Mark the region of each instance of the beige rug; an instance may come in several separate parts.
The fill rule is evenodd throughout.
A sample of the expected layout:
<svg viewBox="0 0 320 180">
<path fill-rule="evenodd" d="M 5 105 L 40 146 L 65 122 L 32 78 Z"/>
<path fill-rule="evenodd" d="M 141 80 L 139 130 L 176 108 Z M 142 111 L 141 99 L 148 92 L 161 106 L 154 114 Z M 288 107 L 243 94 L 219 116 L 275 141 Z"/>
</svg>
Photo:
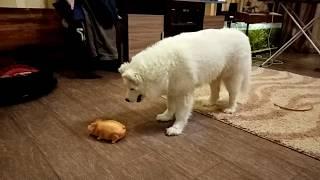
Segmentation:
<svg viewBox="0 0 320 180">
<path fill-rule="evenodd" d="M 230 115 L 222 113 L 214 106 L 211 107 L 202 105 L 201 100 L 209 96 L 210 88 L 206 86 L 198 89 L 195 94 L 196 98 L 194 109 L 200 113 L 244 130 L 256 135 L 267 139 L 316 158 L 320 160 L 320 79 L 298 75 L 293 73 L 271 70 L 260 68 L 254 68 L 252 75 L 252 81 L 251 90 L 249 94 L 248 101 L 244 104 L 239 104 L 238 111 L 234 114 Z M 227 102 L 227 93 L 224 89 L 220 95 L 221 99 L 218 104 L 222 105 Z M 297 110 L 306 110 L 304 111 L 297 111 L 287 110 L 279 107 L 274 104 Z"/>
</svg>

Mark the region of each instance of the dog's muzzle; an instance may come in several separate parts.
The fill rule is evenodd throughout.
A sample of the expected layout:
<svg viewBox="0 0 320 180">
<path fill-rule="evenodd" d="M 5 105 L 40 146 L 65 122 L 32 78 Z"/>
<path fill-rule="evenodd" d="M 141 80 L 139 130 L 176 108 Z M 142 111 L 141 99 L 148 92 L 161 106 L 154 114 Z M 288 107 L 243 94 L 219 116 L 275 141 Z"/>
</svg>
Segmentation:
<svg viewBox="0 0 320 180">
<path fill-rule="evenodd" d="M 143 98 L 143 95 L 139 95 L 137 98 L 137 101 L 135 102 L 141 102 Z M 128 98 L 125 98 L 126 103 L 127 102 L 133 102 L 129 100 L 131 99 Z"/>
<path fill-rule="evenodd" d="M 142 94 L 141 96 L 140 94 L 137 99 L 137 102 L 141 102 L 143 98 Z"/>
</svg>

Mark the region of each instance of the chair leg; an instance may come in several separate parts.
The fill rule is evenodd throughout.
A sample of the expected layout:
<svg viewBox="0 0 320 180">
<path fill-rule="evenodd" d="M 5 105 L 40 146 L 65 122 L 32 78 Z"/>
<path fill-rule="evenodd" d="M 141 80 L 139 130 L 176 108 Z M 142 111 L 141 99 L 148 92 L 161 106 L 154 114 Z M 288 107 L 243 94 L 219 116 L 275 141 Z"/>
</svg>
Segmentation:
<svg viewBox="0 0 320 180">
<path fill-rule="evenodd" d="M 251 24 L 247 23 L 246 32 L 247 37 L 248 36 L 249 30 L 249 25 Z"/>
<path fill-rule="evenodd" d="M 291 18 L 293 21 L 298 27 L 302 32 L 308 40 L 316 50 L 320 55 L 320 51 L 319 49 L 314 43 L 312 40 L 304 30 L 293 16 L 288 10 L 281 2 L 280 4 L 281 6 Z"/>
<path fill-rule="evenodd" d="M 270 57 L 264 62 L 259 66 L 261 67 L 263 66 L 270 61 L 275 58 L 292 44 L 297 39 L 301 36 L 302 36 L 302 32 L 300 31 L 298 32 L 293 36 L 280 48 Z M 311 20 L 306 26 L 305 25 L 303 29 L 306 30 L 310 29 L 312 26 L 316 21 L 316 19 Z"/>
</svg>

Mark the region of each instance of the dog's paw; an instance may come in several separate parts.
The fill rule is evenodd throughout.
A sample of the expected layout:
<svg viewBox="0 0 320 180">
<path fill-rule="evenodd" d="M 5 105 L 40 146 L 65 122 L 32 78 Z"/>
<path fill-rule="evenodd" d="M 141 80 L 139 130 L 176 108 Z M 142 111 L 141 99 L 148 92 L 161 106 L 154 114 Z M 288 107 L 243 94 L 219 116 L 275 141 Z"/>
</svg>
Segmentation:
<svg viewBox="0 0 320 180">
<path fill-rule="evenodd" d="M 169 114 L 165 112 L 166 113 L 159 114 L 157 115 L 156 120 L 159 121 L 164 122 L 172 120 L 172 116 L 171 115 L 167 115 Z"/>
<path fill-rule="evenodd" d="M 202 100 L 199 101 L 200 106 L 214 106 L 215 104 L 212 100 L 206 99 Z"/>
<path fill-rule="evenodd" d="M 226 108 L 222 110 L 224 111 L 223 112 L 227 114 L 233 114 L 235 112 L 235 108 Z"/>
<path fill-rule="evenodd" d="M 183 129 L 181 128 L 177 128 L 172 126 L 172 127 L 166 129 L 166 135 L 171 136 L 176 136 L 181 134 Z"/>
</svg>

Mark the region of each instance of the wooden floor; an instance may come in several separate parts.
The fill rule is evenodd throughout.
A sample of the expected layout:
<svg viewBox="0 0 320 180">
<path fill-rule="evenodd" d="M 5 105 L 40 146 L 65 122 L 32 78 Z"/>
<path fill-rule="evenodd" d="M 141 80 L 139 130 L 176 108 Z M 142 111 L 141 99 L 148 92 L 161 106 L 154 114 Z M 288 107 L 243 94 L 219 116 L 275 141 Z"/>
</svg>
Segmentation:
<svg viewBox="0 0 320 180">
<path fill-rule="evenodd" d="M 161 99 L 134 105 L 125 102 L 123 97 L 124 91 L 119 74 L 113 73 L 102 73 L 104 79 L 88 80 L 69 79 L 60 77 L 59 87 L 48 96 L 35 101 L 15 106 L 0 109 L 0 143 L 0 179 L 55 179 L 195 179 L 289 179 L 317 179 L 320 174 L 320 162 L 316 160 L 232 127 L 201 115 L 194 113 L 183 135 L 176 137 L 168 137 L 164 135 L 164 130 L 172 123 L 159 123 L 155 121 L 155 115 L 164 110 L 165 106 Z M 93 138 L 88 136 L 86 128 L 90 121 L 98 117 L 102 117 L 120 120 L 128 126 L 129 134 L 125 139 L 114 145 L 97 141 Z"/>
<path fill-rule="evenodd" d="M 8 180 L 35 179 L 88 179 L 103 180 L 148 179 L 220 179 L 320 179 L 320 162 L 314 159 L 217 121 L 198 114 L 194 113 L 183 135 L 175 137 L 165 137 L 164 130 L 172 123 L 159 123 L 155 121 L 155 116 L 166 108 L 162 99 L 157 99 L 136 104 L 130 104 L 124 101 L 124 90 L 120 76 L 116 73 L 99 72 L 104 78 L 91 80 L 69 79 L 59 75 L 59 85 L 57 89 L 47 96 L 31 102 L 14 106 L 0 108 L 0 179 Z M 112 145 L 104 142 L 100 142 L 89 136 L 86 129 L 91 120 L 98 117 L 102 117 L 120 120 L 128 126 L 128 136 L 118 143 Z M 315 65 L 303 69 L 301 64 L 294 68 L 296 62 L 303 62 L 305 57 L 291 58 L 285 59 L 287 64 L 271 66 L 274 68 L 299 71 L 299 66 L 302 73 L 308 73 L 312 75 L 319 73 L 314 71 Z M 311 61 L 316 64 L 320 56 L 314 56 Z"/>
<path fill-rule="evenodd" d="M 279 64 L 271 66 L 270 68 L 277 70 L 283 70 L 298 74 L 309 76 L 313 77 L 320 78 L 320 55 L 316 54 L 299 54 L 292 52 L 286 52 L 278 58 L 276 59 L 279 60 L 284 64 Z"/>
</svg>

